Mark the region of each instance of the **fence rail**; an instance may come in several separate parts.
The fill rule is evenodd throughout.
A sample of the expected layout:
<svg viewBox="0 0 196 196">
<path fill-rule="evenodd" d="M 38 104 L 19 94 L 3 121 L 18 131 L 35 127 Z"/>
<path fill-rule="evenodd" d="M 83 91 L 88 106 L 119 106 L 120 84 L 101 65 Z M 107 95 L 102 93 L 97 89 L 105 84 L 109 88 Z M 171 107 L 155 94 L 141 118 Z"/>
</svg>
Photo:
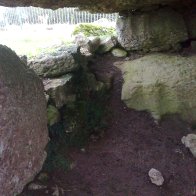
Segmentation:
<svg viewBox="0 0 196 196">
<path fill-rule="evenodd" d="M 0 27 L 1 29 L 6 28 L 7 25 L 16 25 L 21 26 L 25 24 L 43 24 L 47 25 L 60 24 L 72 24 L 70 25 L 81 23 L 90 23 L 98 20 L 102 18 L 106 18 L 112 22 L 116 21 L 118 14 L 116 13 L 112 14 L 108 14 L 100 13 L 92 14 L 86 11 L 80 11 L 76 8 L 65 8 L 59 9 L 54 11 L 49 9 L 45 9 L 32 7 L 18 7 L 14 8 L 0 7 Z"/>
</svg>

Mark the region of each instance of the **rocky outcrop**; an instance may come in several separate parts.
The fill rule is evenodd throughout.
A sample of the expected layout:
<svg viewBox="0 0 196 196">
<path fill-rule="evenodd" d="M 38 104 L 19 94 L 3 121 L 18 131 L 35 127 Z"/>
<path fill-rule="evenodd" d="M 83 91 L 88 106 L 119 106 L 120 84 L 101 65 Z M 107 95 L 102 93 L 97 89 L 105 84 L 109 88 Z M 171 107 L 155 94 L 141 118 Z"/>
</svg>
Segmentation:
<svg viewBox="0 0 196 196">
<path fill-rule="evenodd" d="M 181 118 L 191 123 L 196 122 L 196 85 L 195 81 L 196 77 L 196 56 L 186 57 L 182 57 L 173 55 L 159 54 L 151 54 L 136 60 L 127 62 L 122 66 L 124 82 L 122 92 L 122 99 L 128 107 L 141 111 L 149 111 L 155 119 L 159 119 L 165 115 L 170 114 L 179 114 Z"/>
<path fill-rule="evenodd" d="M 44 150 L 48 141 L 48 136 L 46 112 L 46 103 L 43 86 L 41 81 L 34 72 L 28 69 L 15 53 L 5 46 L 0 46 L 0 121 L 0 196 L 7 196 L 14 195 L 22 191 L 23 187 L 39 172 L 46 157 L 46 154 Z"/>
<path fill-rule="evenodd" d="M 180 7 L 187 6 L 191 6 L 194 2 L 194 0 L 136 0 L 112 0 L 108 1 L 102 0 L 90 0 L 92 1 L 86 0 L 81 1 L 77 0 L 71 0 L 73 1 L 67 0 L 55 0 L 57 1 L 51 0 L 15 0 L 17 1 L 9 0 L 0 0 L 0 5 L 3 6 L 10 6 L 14 7 L 19 6 L 32 6 L 56 9 L 62 7 L 80 7 L 80 8 L 98 12 L 118 12 L 126 10 L 131 10 L 147 8 L 158 5 L 165 5 L 182 6 Z"/>
<path fill-rule="evenodd" d="M 72 47 L 62 47 L 57 49 L 56 51 L 48 53 L 36 58 L 29 61 L 28 66 L 36 72 L 39 76 L 47 78 L 62 76 L 63 75 L 72 72 L 77 71 L 81 65 L 80 63 L 82 58 L 79 47 L 75 46 L 70 46 Z M 84 64 L 84 61 L 81 62 Z"/>
<path fill-rule="evenodd" d="M 137 12 L 130 13 L 130 15 L 125 17 L 120 17 L 117 22 L 117 28 L 118 40 L 122 47 L 128 50 L 142 50 L 146 52 L 151 51 L 166 51 L 172 49 L 179 49 L 179 43 L 188 40 L 188 35 L 185 23 L 183 17 L 181 15 L 169 8 L 163 8 L 165 9 L 160 9 L 153 11 L 145 12 L 141 12 L 137 13 Z"/>
</svg>

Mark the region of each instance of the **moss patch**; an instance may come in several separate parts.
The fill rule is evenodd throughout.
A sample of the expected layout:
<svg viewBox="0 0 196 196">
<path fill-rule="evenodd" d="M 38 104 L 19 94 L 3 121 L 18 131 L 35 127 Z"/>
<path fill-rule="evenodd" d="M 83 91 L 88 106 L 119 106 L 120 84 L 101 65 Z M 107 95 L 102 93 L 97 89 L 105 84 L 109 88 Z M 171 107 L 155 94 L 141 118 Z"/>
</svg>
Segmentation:
<svg viewBox="0 0 196 196">
<path fill-rule="evenodd" d="M 76 34 L 83 33 L 86 37 L 95 36 L 110 36 L 115 35 L 115 29 L 111 27 L 105 27 L 93 24 L 80 24 L 74 29 L 73 34 L 74 35 L 78 35 Z"/>
</svg>

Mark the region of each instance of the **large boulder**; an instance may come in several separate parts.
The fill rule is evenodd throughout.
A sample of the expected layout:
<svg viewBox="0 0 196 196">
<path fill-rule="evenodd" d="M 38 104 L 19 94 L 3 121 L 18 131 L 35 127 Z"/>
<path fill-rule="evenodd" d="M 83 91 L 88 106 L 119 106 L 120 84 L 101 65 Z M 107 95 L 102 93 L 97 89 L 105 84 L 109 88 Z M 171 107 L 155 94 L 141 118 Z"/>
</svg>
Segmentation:
<svg viewBox="0 0 196 196">
<path fill-rule="evenodd" d="M 71 0 L 73 1 L 67 0 L 37 0 L 14 0 L 16 1 L 10 0 L 1 0 L 0 3 L 1 6 L 15 6 L 13 7 L 20 6 L 34 6 L 39 7 L 52 8 L 56 9 L 62 7 L 80 7 L 80 8 L 98 12 L 117 12 L 125 10 L 129 10 L 140 9 L 146 7 L 150 7 L 154 5 L 172 5 L 177 6 L 182 5 L 180 6 L 190 5 L 195 1 L 193 0 L 112 0 L 108 1 L 104 0 L 90 0 L 92 1 L 86 0 Z"/>
<path fill-rule="evenodd" d="M 47 119 L 46 108 L 46 101 L 42 82 L 33 71 L 29 70 L 25 65 L 13 51 L 5 46 L 0 45 L 0 120 L 0 196 L 8 196 L 15 195 L 20 192 L 21 192 L 25 184 L 32 180 L 35 175 L 39 172 L 46 157 L 46 154 L 44 150 L 48 141 Z"/>
<path fill-rule="evenodd" d="M 61 76 L 67 73 L 69 73 L 74 72 L 78 70 L 80 66 L 84 66 L 86 63 L 82 56 L 80 52 L 80 48 L 77 46 L 73 46 L 69 47 L 62 47 L 57 49 L 56 51 L 50 52 L 47 54 L 42 55 L 29 61 L 28 66 L 36 72 L 39 76 L 48 78 Z"/>
<path fill-rule="evenodd" d="M 133 13 L 128 16 L 120 17 L 117 22 L 117 33 L 119 42 L 125 49 L 130 50 L 158 51 L 162 51 L 171 49 L 175 50 L 179 48 L 179 43 L 188 39 L 188 35 L 185 23 L 183 18 L 181 15 L 169 8 L 164 8 L 158 10 L 147 12 L 139 12 Z"/>
<path fill-rule="evenodd" d="M 128 107 L 141 111 L 149 111 L 155 119 L 159 119 L 163 116 L 169 114 L 179 114 L 181 118 L 191 123 L 195 123 L 196 121 L 196 56 L 188 57 L 184 57 L 172 55 L 162 54 L 151 54 L 136 60 L 125 62 L 122 67 L 124 82 L 122 90 L 122 99 Z"/>
</svg>

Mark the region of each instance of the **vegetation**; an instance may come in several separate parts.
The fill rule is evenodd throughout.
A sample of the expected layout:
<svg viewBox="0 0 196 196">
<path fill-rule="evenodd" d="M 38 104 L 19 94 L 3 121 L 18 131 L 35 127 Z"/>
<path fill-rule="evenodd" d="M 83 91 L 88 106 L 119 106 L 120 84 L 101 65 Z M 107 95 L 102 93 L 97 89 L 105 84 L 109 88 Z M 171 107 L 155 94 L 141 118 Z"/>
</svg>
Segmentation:
<svg viewBox="0 0 196 196">
<path fill-rule="evenodd" d="M 47 148 L 48 155 L 44 166 L 44 170 L 49 171 L 56 169 L 61 169 L 65 171 L 71 167 L 71 161 L 67 157 L 67 149 L 72 146 L 80 148 L 83 148 L 88 140 L 91 134 L 99 135 L 100 134 L 99 130 L 103 130 L 107 125 L 103 118 L 106 114 L 106 102 L 108 98 L 107 90 L 103 89 L 98 92 L 94 91 L 89 88 L 89 83 L 86 74 L 81 69 L 75 77 L 75 82 L 77 97 L 76 102 L 68 105 L 61 109 L 61 116 L 63 116 L 61 122 L 49 127 L 49 133 L 51 140 Z"/>
<path fill-rule="evenodd" d="M 0 38 L 0 43 L 9 47 L 13 50 L 19 55 L 27 55 L 28 58 L 42 54 L 45 52 L 48 52 L 54 50 L 56 45 L 64 44 L 68 45 L 72 42 L 71 38 L 72 26 L 69 27 L 69 30 L 66 30 L 66 26 L 60 25 L 62 26 L 55 26 L 54 25 L 53 30 L 49 30 L 45 29 L 41 26 L 35 26 L 29 26 L 29 29 L 20 30 L 15 28 L 12 29 L 14 30 L 2 31 L 0 33 L 1 37 Z M 14 35 L 13 37 L 13 33 L 14 31 Z"/>
<path fill-rule="evenodd" d="M 73 32 L 73 35 L 78 35 L 76 34 L 82 33 L 86 36 L 88 37 L 93 36 L 108 36 L 115 35 L 115 29 L 112 27 L 106 27 L 98 25 L 93 24 L 89 24 L 88 23 L 84 24 L 80 24 L 77 26 L 76 27 Z"/>
</svg>

